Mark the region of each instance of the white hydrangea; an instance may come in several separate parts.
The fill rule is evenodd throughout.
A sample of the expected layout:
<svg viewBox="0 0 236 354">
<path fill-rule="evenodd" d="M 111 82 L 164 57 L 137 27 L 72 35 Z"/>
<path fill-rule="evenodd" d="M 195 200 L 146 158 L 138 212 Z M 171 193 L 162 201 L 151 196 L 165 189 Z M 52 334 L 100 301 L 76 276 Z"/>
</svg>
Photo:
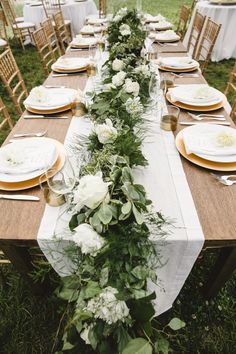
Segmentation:
<svg viewBox="0 0 236 354">
<path fill-rule="evenodd" d="M 151 74 L 149 65 L 141 65 L 137 67 L 134 70 L 134 72 L 138 74 L 140 73 L 146 77 L 150 77 Z"/>
<path fill-rule="evenodd" d="M 123 7 L 125 8 L 122 8 L 118 11 L 116 15 L 113 19 L 113 22 L 119 22 L 123 17 L 127 15 L 128 10 L 127 7 Z"/>
<path fill-rule="evenodd" d="M 124 88 L 127 93 L 132 93 L 135 95 L 133 96 L 138 96 L 140 88 L 140 87 L 139 83 L 131 80 L 132 79 L 127 78 L 125 81 Z"/>
<path fill-rule="evenodd" d="M 90 300 L 87 305 L 86 310 L 87 310 L 93 313 L 95 318 L 99 318 L 110 324 L 116 323 L 118 320 L 123 321 L 129 314 L 129 309 L 124 301 L 117 300 L 115 294 L 119 293 L 116 289 L 109 286 L 103 290 L 103 292 L 98 295 L 94 298 Z"/>
<path fill-rule="evenodd" d="M 141 114 L 143 111 L 143 106 L 140 101 L 140 97 L 136 97 L 134 98 L 130 98 L 126 101 L 125 105 L 126 107 L 126 111 L 130 114 L 134 115 Z"/>
<path fill-rule="evenodd" d="M 100 249 L 104 246 L 105 242 L 105 240 L 93 229 L 91 225 L 84 223 L 85 224 L 80 224 L 76 229 L 75 227 L 75 232 L 72 236 L 74 242 L 81 248 L 81 252 L 84 254 L 90 254 L 94 257 Z"/>
<path fill-rule="evenodd" d="M 123 36 L 128 36 L 132 33 L 131 32 L 130 26 L 126 24 L 122 24 L 119 28 L 120 34 Z"/>
<path fill-rule="evenodd" d="M 105 120 L 106 124 L 99 124 L 95 125 L 94 129 L 100 143 L 101 142 L 103 144 L 112 143 L 116 140 L 117 136 L 117 132 L 116 128 L 114 128 L 111 120 L 109 119 L 107 119 Z"/>
<path fill-rule="evenodd" d="M 30 93 L 30 99 L 35 102 L 39 103 L 46 102 L 49 100 L 49 91 L 43 86 L 38 86 L 34 88 L 33 88 Z"/>
<path fill-rule="evenodd" d="M 116 75 L 115 74 L 112 78 L 112 84 L 116 86 L 120 86 L 123 85 L 126 75 L 127 74 L 123 71 L 118 72 Z"/>
<path fill-rule="evenodd" d="M 112 69 L 115 71 L 119 71 L 123 70 L 124 66 L 125 65 L 123 61 L 118 59 L 115 59 L 112 63 Z"/>
<path fill-rule="evenodd" d="M 75 206 L 76 211 L 80 211 L 82 207 L 86 206 L 91 209 L 95 209 L 101 202 L 109 198 L 108 187 L 110 183 L 104 182 L 102 178 L 102 174 L 103 173 L 99 172 L 95 175 L 86 175 L 81 178 L 78 186 L 74 189 L 73 194 L 73 203 Z"/>
</svg>

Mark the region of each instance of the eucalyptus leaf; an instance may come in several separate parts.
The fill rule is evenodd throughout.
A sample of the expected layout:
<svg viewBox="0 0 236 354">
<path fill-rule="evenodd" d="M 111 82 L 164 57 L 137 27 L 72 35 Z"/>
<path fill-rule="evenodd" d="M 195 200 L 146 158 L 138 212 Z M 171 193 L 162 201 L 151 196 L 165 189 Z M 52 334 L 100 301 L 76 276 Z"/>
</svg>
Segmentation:
<svg viewBox="0 0 236 354">
<path fill-rule="evenodd" d="M 186 326 L 186 323 L 182 321 L 178 318 L 173 318 L 168 324 L 168 325 L 171 329 L 175 331 L 180 329 Z"/>
<path fill-rule="evenodd" d="M 99 209 L 98 214 L 98 216 L 102 223 L 105 225 L 109 224 L 109 223 L 112 219 L 112 213 L 111 209 L 108 204 L 104 203 L 103 202 Z"/>
<path fill-rule="evenodd" d="M 125 348 L 122 352 L 122 354 L 153 354 L 152 347 L 148 341 L 142 338 L 138 338 L 130 340 Z"/>
<path fill-rule="evenodd" d="M 130 201 L 127 202 L 122 206 L 121 211 L 124 215 L 129 214 L 131 210 L 132 205 Z"/>
</svg>

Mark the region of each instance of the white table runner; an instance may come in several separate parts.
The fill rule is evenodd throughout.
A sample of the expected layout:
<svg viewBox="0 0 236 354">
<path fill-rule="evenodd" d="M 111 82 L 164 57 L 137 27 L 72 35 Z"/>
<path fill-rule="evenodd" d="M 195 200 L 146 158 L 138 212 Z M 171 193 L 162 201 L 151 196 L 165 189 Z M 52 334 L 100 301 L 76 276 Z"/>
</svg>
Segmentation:
<svg viewBox="0 0 236 354">
<path fill-rule="evenodd" d="M 149 165 L 145 168 L 136 168 L 134 172 L 135 178 L 135 182 L 143 184 L 146 189 L 148 196 L 153 202 L 154 211 L 160 211 L 166 216 L 175 221 L 172 229 L 172 233 L 165 241 L 161 240 L 154 241 L 158 250 L 161 252 L 163 266 L 158 267 L 157 274 L 160 281 L 160 287 L 150 282 L 148 285 L 150 290 L 155 290 L 157 297 L 155 304 L 156 316 L 168 310 L 172 305 L 183 285 L 204 243 L 204 238 L 195 207 L 178 152 L 175 146 L 175 141 L 172 132 L 166 132 L 160 129 L 159 121 L 160 117 L 151 113 L 148 119 L 152 121 L 148 135 L 143 144 L 143 152 L 148 161 Z M 60 217 L 62 208 L 54 208 L 47 205 L 42 219 L 38 234 L 38 243 L 47 258 L 59 275 L 62 276 L 70 275 L 73 271 L 73 265 L 65 255 L 64 248 L 68 246 L 71 241 L 71 234 L 68 228 L 69 215 L 64 214 Z M 89 120 L 73 117 L 72 121 L 68 130 L 64 146 L 68 149 L 75 134 L 89 135 L 91 127 Z"/>
</svg>

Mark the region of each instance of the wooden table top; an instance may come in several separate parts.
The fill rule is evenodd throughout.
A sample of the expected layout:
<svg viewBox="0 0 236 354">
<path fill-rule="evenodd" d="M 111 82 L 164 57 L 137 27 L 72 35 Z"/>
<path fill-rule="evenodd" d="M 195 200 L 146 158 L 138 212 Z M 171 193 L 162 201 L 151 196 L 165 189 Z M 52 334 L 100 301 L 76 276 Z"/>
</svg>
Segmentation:
<svg viewBox="0 0 236 354">
<path fill-rule="evenodd" d="M 182 158 L 182 162 L 203 230 L 207 246 L 218 247 L 236 244 L 236 219 L 234 213 L 236 209 L 236 185 L 229 187 L 223 185 L 214 180 L 210 174 L 210 170 L 199 167 Z M 35 195 L 40 197 L 40 202 L 29 202 L 4 200 L 0 200 L 0 243 L 35 241 L 44 211 L 45 203 L 42 192 L 38 186 L 29 190 L 22 191 L 22 194 L 26 194 Z M 25 119 L 21 117 L 10 133 L 4 144 L 16 133 L 38 131 L 48 129 L 48 137 L 56 139 L 63 143 L 71 118 L 63 120 L 55 119 Z M 64 85 L 71 88 L 78 89 L 84 89 L 87 79 L 86 73 L 81 73 L 75 76 L 54 78 L 50 75 L 44 84 L 47 85 Z M 179 78 L 175 79 L 175 84 L 206 83 L 205 79 L 200 74 L 200 78 Z M 66 56 L 82 57 L 88 54 L 84 51 L 68 52 Z M 172 46 L 172 53 L 162 53 L 161 56 L 181 56 L 186 54 L 174 51 L 176 47 Z M 180 118 L 181 121 L 190 121 L 186 112 L 181 111 Z M 223 108 L 215 112 L 219 114 L 224 114 L 227 119 L 231 120 Z M 177 132 L 184 128 L 182 126 L 178 126 Z M 165 76 L 173 78 L 170 74 L 165 73 Z"/>
</svg>

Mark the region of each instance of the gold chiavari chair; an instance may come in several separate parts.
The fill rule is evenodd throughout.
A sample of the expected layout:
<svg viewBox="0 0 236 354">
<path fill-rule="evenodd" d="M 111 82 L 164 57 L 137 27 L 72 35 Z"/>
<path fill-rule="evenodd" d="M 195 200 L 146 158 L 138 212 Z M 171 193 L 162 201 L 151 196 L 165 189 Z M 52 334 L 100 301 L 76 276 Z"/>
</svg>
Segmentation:
<svg viewBox="0 0 236 354">
<path fill-rule="evenodd" d="M 23 99 L 27 97 L 28 93 L 23 79 L 20 71 L 14 58 L 10 48 L 3 52 L 0 56 L 0 78 L 9 95 L 9 96 L 13 103 L 18 113 L 22 114 L 21 104 Z"/>
<path fill-rule="evenodd" d="M 39 54 L 42 63 L 46 76 L 48 76 L 50 72 L 51 66 L 56 60 L 54 54 L 53 49 L 51 43 L 47 38 L 45 31 L 43 28 L 39 28 L 39 29 L 35 31 L 32 35 Z"/>
<path fill-rule="evenodd" d="M 179 18 L 178 25 L 176 33 L 180 36 L 182 40 L 186 32 L 188 20 L 190 12 L 190 10 L 187 6 L 183 5 L 181 8 Z"/>
<path fill-rule="evenodd" d="M 231 111 L 230 115 L 233 120 L 236 121 L 236 63 L 235 63 L 234 67 L 230 74 L 228 82 L 224 93 L 227 97 L 229 99 L 233 102 L 231 107 Z"/>
<path fill-rule="evenodd" d="M 53 17 L 56 13 L 60 12 L 62 13 L 61 3 L 60 0 L 42 0 L 45 13 L 47 18 L 53 18 Z M 64 19 L 64 17 L 63 17 L 65 25 L 66 25 L 68 31 L 71 35 L 71 21 L 69 20 Z M 53 21 L 53 25 L 55 28 L 55 24 Z M 63 13 L 62 15 L 63 16 Z"/>
<path fill-rule="evenodd" d="M 193 11 L 198 1 L 199 0 L 193 0 L 190 8 L 190 12 L 189 17 L 191 18 Z"/>
<path fill-rule="evenodd" d="M 34 29 L 36 28 L 34 23 L 28 22 L 17 22 L 17 19 L 14 11 L 12 6 L 11 5 L 10 0 L 1 0 L 1 4 L 7 21 L 8 23 L 11 27 L 14 35 L 19 41 L 23 49 L 24 49 L 24 42 L 27 37 L 31 38 L 31 34 Z"/>
<path fill-rule="evenodd" d="M 0 96 L 0 130 L 7 124 L 11 130 L 13 127 L 13 123 L 6 107 Z"/>
<path fill-rule="evenodd" d="M 16 22 L 21 23 L 19 22 L 24 22 L 24 17 L 17 17 L 16 14 L 14 6 L 11 0 L 8 0 L 8 7 L 12 10 L 10 11 L 14 14 L 15 20 Z M 1 0 L 1 4 L 2 3 L 4 2 Z M 3 8 L 3 5 L 2 6 Z M 10 26 L 10 23 L 9 24 Z"/>
<path fill-rule="evenodd" d="M 194 17 L 192 26 L 188 42 L 187 47 L 187 51 L 193 56 L 191 57 L 195 57 L 196 52 L 197 48 L 204 24 L 205 24 L 206 16 L 203 15 L 197 10 Z"/>
<path fill-rule="evenodd" d="M 54 55 L 57 59 L 57 57 L 62 55 L 58 40 L 56 33 L 53 26 L 52 19 L 49 18 L 47 19 L 41 23 L 42 28 L 44 29 L 47 40 L 51 43 L 52 49 L 54 53 Z"/>
<path fill-rule="evenodd" d="M 198 61 L 202 61 L 201 66 L 202 73 L 204 73 L 207 67 L 216 41 L 222 24 L 218 24 L 213 21 L 209 18 L 208 17 L 205 29 L 202 36 L 195 56 L 193 57 Z"/>
<path fill-rule="evenodd" d="M 6 21 L 4 13 L 2 9 L 0 7 L 0 49 L 4 49 L 8 46 L 8 42 L 6 30 Z"/>
<path fill-rule="evenodd" d="M 107 8 L 107 4 L 106 0 L 99 0 L 99 18 L 103 18 L 101 17 L 106 16 Z"/>
<path fill-rule="evenodd" d="M 71 37 L 67 27 L 64 21 L 63 15 L 61 11 L 59 11 L 59 12 L 54 15 L 53 14 L 53 19 L 54 19 L 57 36 L 61 47 L 63 51 L 64 53 L 65 51 L 65 44 L 68 45 L 71 41 Z"/>
</svg>

